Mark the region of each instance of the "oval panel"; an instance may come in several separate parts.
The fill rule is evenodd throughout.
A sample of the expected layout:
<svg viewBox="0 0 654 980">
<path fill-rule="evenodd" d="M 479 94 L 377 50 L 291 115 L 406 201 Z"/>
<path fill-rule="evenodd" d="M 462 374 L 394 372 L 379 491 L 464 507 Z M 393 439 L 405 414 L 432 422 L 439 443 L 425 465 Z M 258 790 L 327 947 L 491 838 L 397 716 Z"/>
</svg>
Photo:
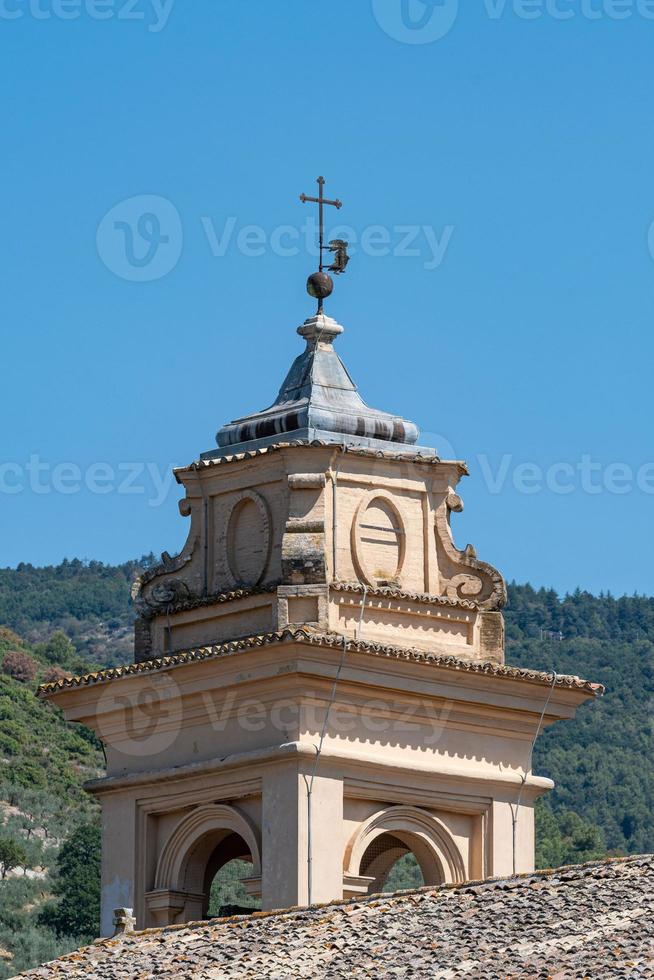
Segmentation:
<svg viewBox="0 0 654 980">
<path fill-rule="evenodd" d="M 397 580 L 403 563 L 404 553 L 404 528 L 399 514 L 393 505 L 383 497 L 376 497 L 367 505 L 360 508 L 357 520 L 356 535 L 356 549 L 359 566 L 364 578 L 371 584 Z"/>
<path fill-rule="evenodd" d="M 258 584 L 264 575 L 268 561 L 270 537 L 270 527 L 266 503 L 258 494 L 247 493 L 234 504 L 228 521 L 227 538 L 227 558 L 229 569 L 236 585 L 253 586 Z"/>
</svg>

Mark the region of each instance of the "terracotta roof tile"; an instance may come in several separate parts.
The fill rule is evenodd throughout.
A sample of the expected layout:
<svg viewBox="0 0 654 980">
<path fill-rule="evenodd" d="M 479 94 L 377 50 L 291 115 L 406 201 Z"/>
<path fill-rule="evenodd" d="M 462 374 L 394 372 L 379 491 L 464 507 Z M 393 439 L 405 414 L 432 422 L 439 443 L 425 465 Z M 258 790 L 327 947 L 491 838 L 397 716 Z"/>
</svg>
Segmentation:
<svg viewBox="0 0 654 980">
<path fill-rule="evenodd" d="M 220 644 L 177 653 L 166 657 L 104 670 L 77 677 L 69 677 L 41 686 L 38 693 L 42 697 L 47 697 L 61 690 L 110 681 L 114 679 L 155 670 L 164 670 L 199 661 L 237 655 L 253 649 L 284 642 L 336 648 L 343 648 L 344 637 L 340 634 L 328 633 L 306 627 L 301 629 L 287 629 L 244 638 Z M 502 678 L 527 680 L 541 684 L 552 684 L 552 674 L 544 672 L 488 662 L 477 662 L 415 649 L 347 639 L 347 650 L 351 653 L 421 663 L 460 672 L 473 673 Z M 604 688 L 575 676 L 557 675 L 555 685 L 559 688 L 571 688 L 585 691 L 598 696 L 604 693 Z"/>
<path fill-rule="evenodd" d="M 360 583 L 342 582 L 332 582 L 329 586 L 330 591 L 361 594 L 365 591 L 368 596 L 412 602 L 418 602 L 430 605 L 461 608 L 468 610 L 479 610 L 479 604 L 475 599 L 454 598 L 426 593 L 408 592 L 392 586 L 364 588 Z"/>
<path fill-rule="evenodd" d="M 436 455 L 425 455 L 418 452 L 403 452 L 387 451 L 362 447 L 347 446 L 343 447 L 335 443 L 319 440 L 297 440 L 277 443 L 270 446 L 213 458 L 200 459 L 187 466 L 175 468 L 174 472 L 177 478 L 179 474 L 195 470 L 202 470 L 216 466 L 255 458 L 286 449 L 299 447 L 320 448 L 337 448 L 350 455 L 372 458 L 377 458 L 436 466 L 443 462 L 453 463 L 458 466 L 461 472 L 466 475 L 469 471 L 465 462 L 460 460 L 450 461 L 445 461 Z"/>
<path fill-rule="evenodd" d="M 512 980 L 516 978 L 654 978 L 654 856 L 642 856 L 458 886 L 424 889 L 293 910 L 154 929 L 95 944 L 23 975 L 37 980 L 124 980 L 151 977 L 176 980 L 376 980 L 380 977 L 409 977 L 415 980 Z"/>
</svg>

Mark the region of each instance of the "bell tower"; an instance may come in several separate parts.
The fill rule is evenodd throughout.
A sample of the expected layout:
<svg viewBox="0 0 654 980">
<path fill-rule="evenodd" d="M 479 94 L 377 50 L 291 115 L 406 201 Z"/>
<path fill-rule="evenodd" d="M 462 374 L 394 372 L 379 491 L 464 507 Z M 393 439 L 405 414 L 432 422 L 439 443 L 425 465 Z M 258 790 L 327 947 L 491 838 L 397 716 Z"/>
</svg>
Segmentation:
<svg viewBox="0 0 654 980">
<path fill-rule="evenodd" d="M 61 707 L 68 719 L 91 727 L 106 745 L 107 775 L 87 786 L 103 805 L 103 935 L 109 934 L 115 907 L 133 907 L 138 929 L 206 917 L 210 883 L 219 868 L 237 856 L 251 863 L 246 888 L 267 910 L 378 892 L 398 857 L 412 852 L 427 884 L 456 882 L 534 869 L 534 801 L 553 784 L 531 772 L 532 744 L 542 727 L 573 716 L 577 707 L 600 689 L 577 678 L 512 668 L 504 663 L 504 580 L 469 547 L 461 551 L 454 543 L 450 519 L 464 507 L 457 490 L 466 465 L 416 445 L 419 433 L 412 421 L 366 406 L 333 345 L 344 329 L 322 310 L 332 281 L 322 268 L 308 282 L 320 310 L 297 330 L 305 342 L 271 407 L 225 425 L 217 433 L 217 447 L 174 474 L 185 492 L 179 511 L 190 522 L 187 543 L 177 557 L 166 555 L 136 583 L 135 663 L 44 686 L 41 694 Z M 336 261 L 343 272 L 345 242 Z"/>
</svg>

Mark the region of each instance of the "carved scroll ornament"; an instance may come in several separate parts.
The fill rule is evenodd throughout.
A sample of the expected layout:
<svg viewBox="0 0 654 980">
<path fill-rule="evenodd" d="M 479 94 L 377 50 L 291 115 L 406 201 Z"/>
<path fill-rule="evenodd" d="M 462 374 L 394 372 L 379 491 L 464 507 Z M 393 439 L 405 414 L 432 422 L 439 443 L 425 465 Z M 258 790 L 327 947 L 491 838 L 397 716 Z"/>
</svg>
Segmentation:
<svg viewBox="0 0 654 980">
<path fill-rule="evenodd" d="M 450 523 L 451 512 L 461 513 L 463 509 L 463 500 L 451 488 L 435 514 L 435 523 L 436 543 L 442 577 L 441 592 L 449 598 L 475 600 L 481 609 L 498 610 L 505 606 L 507 599 L 506 585 L 502 576 L 493 566 L 479 560 L 472 545 L 468 545 L 463 551 L 456 548 L 453 540 Z"/>
</svg>

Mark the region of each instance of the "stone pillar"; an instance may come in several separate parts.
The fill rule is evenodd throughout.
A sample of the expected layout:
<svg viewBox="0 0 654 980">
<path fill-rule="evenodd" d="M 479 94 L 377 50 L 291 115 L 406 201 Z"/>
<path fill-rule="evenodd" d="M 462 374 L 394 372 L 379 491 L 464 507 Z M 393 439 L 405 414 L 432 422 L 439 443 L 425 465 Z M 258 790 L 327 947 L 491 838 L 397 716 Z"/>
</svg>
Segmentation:
<svg viewBox="0 0 654 980">
<path fill-rule="evenodd" d="M 492 806 L 492 875 L 497 876 L 511 876 L 514 872 L 513 847 L 513 816 L 516 804 L 516 800 L 494 799 Z M 535 859 L 535 844 L 533 800 L 523 798 L 517 815 L 515 841 L 515 873 L 528 873 L 534 871 Z"/>
<path fill-rule="evenodd" d="M 323 776 L 318 773 L 313 782 L 310 807 L 311 825 L 311 904 L 323 903 L 343 899 L 343 864 L 345 843 L 343 839 L 343 779 L 338 777 Z M 308 759 L 304 769 L 306 780 L 301 776 L 300 791 L 301 804 L 299 826 L 300 853 L 299 874 L 301 904 L 309 904 L 308 831 L 309 811 L 307 785 L 311 783 L 311 763 Z"/>
<path fill-rule="evenodd" d="M 116 794 L 102 798 L 102 859 L 101 882 L 101 914 L 100 937 L 111 937 L 115 931 L 114 922 L 114 910 L 118 908 L 133 908 L 135 903 L 134 886 L 134 878 L 136 869 L 135 838 L 134 833 L 125 833 L 126 828 L 134 827 L 136 818 L 134 799 Z"/>
<path fill-rule="evenodd" d="M 203 917 L 203 909 L 204 895 L 199 895 L 167 889 L 161 889 L 148 892 L 145 897 L 147 910 L 155 926 L 161 927 L 174 924 L 181 921 L 197 921 Z"/>
<path fill-rule="evenodd" d="M 262 909 L 285 908 L 300 904 L 298 871 L 299 781 L 297 762 L 293 761 L 266 771 L 262 783 L 262 824 L 261 829 L 262 851 Z"/>
<path fill-rule="evenodd" d="M 309 876 L 308 825 L 309 817 L 308 786 L 311 782 L 311 763 L 309 759 L 299 768 L 296 762 L 267 773 L 263 781 L 262 821 L 262 909 L 282 908 L 309 904 Z M 315 904 L 343 898 L 343 778 L 317 774 L 313 782 L 310 807 L 311 819 L 311 901 Z"/>
</svg>

